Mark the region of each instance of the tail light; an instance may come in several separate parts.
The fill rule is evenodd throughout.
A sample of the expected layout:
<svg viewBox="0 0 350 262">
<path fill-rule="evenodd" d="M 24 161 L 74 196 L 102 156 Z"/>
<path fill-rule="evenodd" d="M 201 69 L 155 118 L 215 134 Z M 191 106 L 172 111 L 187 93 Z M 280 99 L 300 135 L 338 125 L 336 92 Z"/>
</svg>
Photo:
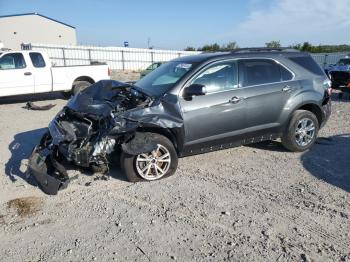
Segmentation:
<svg viewBox="0 0 350 262">
<path fill-rule="evenodd" d="M 112 71 L 111 73 L 112 70 L 109 68 L 108 69 L 108 76 L 111 76 Z"/>
</svg>

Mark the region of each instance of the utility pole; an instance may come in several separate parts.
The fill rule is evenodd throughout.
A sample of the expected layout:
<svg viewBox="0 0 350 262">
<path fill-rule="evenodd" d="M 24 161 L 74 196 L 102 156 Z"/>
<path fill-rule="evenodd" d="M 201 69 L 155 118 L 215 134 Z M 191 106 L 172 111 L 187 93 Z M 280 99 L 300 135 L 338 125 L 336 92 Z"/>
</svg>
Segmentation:
<svg viewBox="0 0 350 262">
<path fill-rule="evenodd" d="M 150 42 L 151 44 L 151 39 L 149 36 L 147 42 L 148 49 L 151 49 Z"/>
</svg>

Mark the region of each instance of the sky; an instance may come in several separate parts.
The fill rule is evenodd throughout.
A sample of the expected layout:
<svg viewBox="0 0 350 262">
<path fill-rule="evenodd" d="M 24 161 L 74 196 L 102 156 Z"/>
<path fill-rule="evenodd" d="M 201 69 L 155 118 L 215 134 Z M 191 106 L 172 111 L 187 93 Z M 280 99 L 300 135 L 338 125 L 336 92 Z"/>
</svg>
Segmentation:
<svg viewBox="0 0 350 262">
<path fill-rule="evenodd" d="M 264 46 L 267 41 L 279 40 L 283 46 L 309 41 L 313 44 L 350 44 L 350 0 L 218 0 L 214 1 L 202 0 L 123 0 L 14 0 L 0 0 L 0 15 L 36 12 L 76 27 L 79 45 L 122 46 L 124 41 L 129 41 L 130 47 L 143 48 L 148 46 L 148 39 L 154 48 L 165 49 L 183 49 L 189 46 L 198 47 L 213 43 L 225 44 L 234 41 L 241 47 L 251 47 Z"/>
</svg>

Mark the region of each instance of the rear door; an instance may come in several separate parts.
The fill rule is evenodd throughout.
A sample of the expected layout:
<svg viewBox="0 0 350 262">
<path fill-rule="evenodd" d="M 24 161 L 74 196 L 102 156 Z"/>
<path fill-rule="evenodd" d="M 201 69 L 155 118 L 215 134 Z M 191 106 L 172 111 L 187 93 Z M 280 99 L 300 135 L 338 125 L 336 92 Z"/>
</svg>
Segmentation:
<svg viewBox="0 0 350 262">
<path fill-rule="evenodd" d="M 44 58 L 42 54 L 38 52 L 29 52 L 29 56 L 33 67 L 33 70 L 35 89 L 34 88 L 35 93 L 39 93 L 52 91 L 52 83 L 51 66 L 47 64 L 46 63 Z"/>
<path fill-rule="evenodd" d="M 239 67 L 240 85 L 245 91 L 245 96 L 247 107 L 247 125 L 248 131 L 266 131 L 273 132 L 281 126 L 280 117 L 289 99 L 296 91 L 299 87 L 299 83 L 297 81 L 293 81 L 294 75 L 291 71 L 284 66 L 274 60 L 262 58 L 264 59 L 243 59 L 239 60 Z"/>
<path fill-rule="evenodd" d="M 7 53 L 3 55 L 0 59 L 0 96 L 6 96 L 22 94 L 34 93 L 34 78 L 33 74 L 31 70 L 31 66 L 27 64 L 23 54 L 19 52 L 15 52 L 13 53 Z"/>
</svg>

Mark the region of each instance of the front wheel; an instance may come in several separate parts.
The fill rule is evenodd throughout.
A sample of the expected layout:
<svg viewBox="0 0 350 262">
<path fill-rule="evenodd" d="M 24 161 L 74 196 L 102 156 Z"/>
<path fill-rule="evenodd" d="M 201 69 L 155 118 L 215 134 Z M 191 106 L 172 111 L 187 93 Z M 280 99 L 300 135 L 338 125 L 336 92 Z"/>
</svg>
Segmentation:
<svg viewBox="0 0 350 262">
<path fill-rule="evenodd" d="M 131 155 L 123 152 L 121 156 L 121 165 L 125 172 L 127 179 L 131 182 L 148 181 L 152 181 L 161 179 L 173 175 L 177 169 L 178 159 L 176 151 L 171 141 L 167 138 L 161 135 L 155 134 L 153 137 L 154 141 L 157 145 L 157 148 L 153 151 L 149 153 L 145 153 L 138 155 Z"/>
<path fill-rule="evenodd" d="M 293 113 L 292 118 L 285 133 L 282 138 L 282 143 L 285 148 L 293 152 L 301 152 L 305 151 L 311 147 L 315 142 L 318 134 L 319 128 L 319 124 L 316 116 L 312 112 L 304 110 L 298 110 Z"/>
</svg>

